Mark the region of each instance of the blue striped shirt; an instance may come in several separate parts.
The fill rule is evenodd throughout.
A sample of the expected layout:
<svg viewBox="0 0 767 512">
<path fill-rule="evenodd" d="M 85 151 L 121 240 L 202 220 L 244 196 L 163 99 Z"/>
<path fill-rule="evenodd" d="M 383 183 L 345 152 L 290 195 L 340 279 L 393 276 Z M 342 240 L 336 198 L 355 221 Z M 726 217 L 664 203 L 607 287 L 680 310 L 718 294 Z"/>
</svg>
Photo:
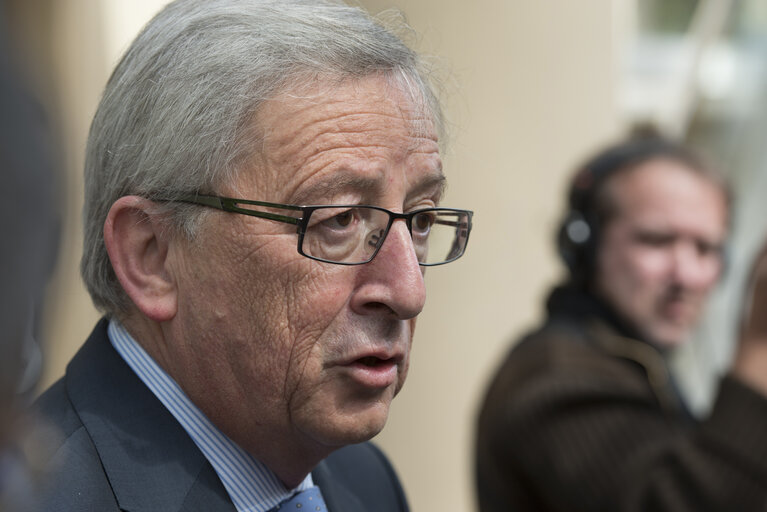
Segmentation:
<svg viewBox="0 0 767 512">
<path fill-rule="evenodd" d="M 109 324 L 108 333 L 112 345 L 130 367 L 182 426 L 214 468 L 238 512 L 266 512 L 296 492 L 312 487 L 313 483 L 310 474 L 296 489 L 286 489 L 274 473 L 231 440 L 215 426 L 189 398 L 175 381 L 149 355 L 116 320 L 112 319 Z"/>
</svg>

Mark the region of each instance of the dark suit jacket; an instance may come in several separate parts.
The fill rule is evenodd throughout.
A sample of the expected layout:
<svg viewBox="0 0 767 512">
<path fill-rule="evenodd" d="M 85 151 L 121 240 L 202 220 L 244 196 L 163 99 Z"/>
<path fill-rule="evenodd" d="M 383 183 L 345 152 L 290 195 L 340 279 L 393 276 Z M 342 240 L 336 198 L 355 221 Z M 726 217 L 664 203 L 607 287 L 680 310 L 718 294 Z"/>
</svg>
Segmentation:
<svg viewBox="0 0 767 512">
<path fill-rule="evenodd" d="M 56 427 L 60 434 L 52 446 L 51 469 L 40 510 L 61 512 L 76 511 L 113 511 L 124 510 L 137 512 L 206 511 L 236 511 L 215 471 L 180 425 L 125 363 L 109 342 L 106 329 L 107 321 L 102 319 L 86 342 L 67 367 L 66 375 L 40 397 L 35 406 L 44 423 Z M 393 469 L 383 454 L 369 442 L 339 449 L 317 466 L 311 476 L 320 488 L 330 512 L 408 511 L 405 496 Z"/>
</svg>

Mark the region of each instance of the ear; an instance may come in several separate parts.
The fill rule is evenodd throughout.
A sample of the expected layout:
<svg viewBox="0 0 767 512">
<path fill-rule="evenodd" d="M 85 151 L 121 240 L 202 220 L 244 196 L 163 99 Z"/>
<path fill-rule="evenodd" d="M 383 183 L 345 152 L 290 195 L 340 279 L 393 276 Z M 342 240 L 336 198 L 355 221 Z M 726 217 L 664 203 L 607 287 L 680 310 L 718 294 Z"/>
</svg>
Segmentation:
<svg viewBox="0 0 767 512">
<path fill-rule="evenodd" d="M 110 209 L 104 227 L 104 241 L 113 269 L 125 292 L 140 311 L 147 317 L 157 322 L 168 321 L 175 316 L 177 308 L 176 286 L 168 266 L 169 245 L 172 237 L 163 227 L 163 222 L 153 210 L 157 208 L 152 201 L 136 196 L 124 196 L 117 200 Z"/>
</svg>

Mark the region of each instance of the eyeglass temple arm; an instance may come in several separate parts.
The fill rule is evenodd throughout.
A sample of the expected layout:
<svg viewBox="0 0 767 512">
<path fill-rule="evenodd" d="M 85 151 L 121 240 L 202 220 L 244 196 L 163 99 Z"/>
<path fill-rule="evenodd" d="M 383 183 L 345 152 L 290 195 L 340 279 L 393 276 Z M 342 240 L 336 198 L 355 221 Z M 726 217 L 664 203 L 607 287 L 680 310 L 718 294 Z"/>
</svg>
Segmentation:
<svg viewBox="0 0 767 512">
<path fill-rule="evenodd" d="M 435 224 L 443 225 L 447 226 L 456 227 L 467 228 L 469 225 L 469 223 L 464 221 L 449 221 L 440 219 L 436 219 L 438 220 L 435 220 Z"/>
<path fill-rule="evenodd" d="M 470 216 L 466 216 L 466 220 L 459 220 L 455 221 L 447 220 L 443 218 L 437 218 L 435 221 L 436 224 L 449 226 L 466 229 L 471 227 L 471 220 Z M 453 213 L 457 217 L 461 215 L 460 213 Z"/>
<path fill-rule="evenodd" d="M 442 225 L 447 225 L 461 229 L 456 229 L 455 235 L 448 256 L 450 258 L 456 258 L 463 253 L 467 243 L 469 230 L 471 226 L 470 215 L 466 221 L 449 221 L 442 219 L 438 219 L 435 223 Z"/>
<path fill-rule="evenodd" d="M 296 206 L 248 200 L 238 200 L 224 197 L 201 195 L 188 195 L 179 199 L 180 201 L 207 206 L 226 211 L 293 224 L 296 225 L 300 223 L 301 219 L 284 215 L 247 209 L 236 206 L 238 204 L 247 204 L 274 208 L 278 208 L 302 211 L 302 208 Z"/>
</svg>

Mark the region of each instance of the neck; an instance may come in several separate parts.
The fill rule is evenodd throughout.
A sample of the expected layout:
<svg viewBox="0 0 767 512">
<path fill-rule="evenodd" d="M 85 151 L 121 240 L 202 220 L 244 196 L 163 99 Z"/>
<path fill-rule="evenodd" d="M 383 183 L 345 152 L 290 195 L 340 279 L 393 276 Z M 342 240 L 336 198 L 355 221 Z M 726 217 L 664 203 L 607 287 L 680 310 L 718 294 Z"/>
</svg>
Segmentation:
<svg viewBox="0 0 767 512">
<path fill-rule="evenodd" d="M 269 468 L 280 480 L 286 488 L 291 489 L 299 485 L 313 469 L 335 449 L 312 442 L 304 441 L 301 434 L 295 431 L 295 427 L 286 424 L 280 428 L 270 428 L 264 424 L 249 425 L 245 422 L 241 422 L 224 414 L 219 414 L 215 411 L 208 411 L 203 409 L 206 414 L 226 435 L 250 454 Z M 216 415 L 215 419 L 208 414 Z"/>
<path fill-rule="evenodd" d="M 164 325 L 149 319 L 137 311 L 134 310 L 127 313 L 119 315 L 116 318 L 132 337 L 152 358 L 162 369 L 172 377 L 176 378 L 173 371 L 172 364 L 173 359 L 170 355 L 166 341 L 166 331 Z"/>
</svg>

